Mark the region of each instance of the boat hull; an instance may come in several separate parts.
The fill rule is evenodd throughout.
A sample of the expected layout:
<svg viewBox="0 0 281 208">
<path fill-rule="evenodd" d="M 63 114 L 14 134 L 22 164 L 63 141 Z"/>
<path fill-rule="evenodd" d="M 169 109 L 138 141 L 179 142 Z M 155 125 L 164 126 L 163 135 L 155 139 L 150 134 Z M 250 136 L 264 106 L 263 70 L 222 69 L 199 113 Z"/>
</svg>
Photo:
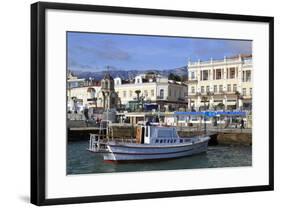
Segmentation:
<svg viewBox="0 0 281 208">
<path fill-rule="evenodd" d="M 108 144 L 109 153 L 104 154 L 104 160 L 109 161 L 128 161 L 133 160 L 131 161 L 146 160 L 156 160 L 163 159 L 176 158 L 188 156 L 201 153 L 206 151 L 208 146 L 209 137 L 204 137 L 199 141 L 192 143 L 181 144 L 169 145 L 155 146 L 157 145 L 133 144 Z"/>
</svg>

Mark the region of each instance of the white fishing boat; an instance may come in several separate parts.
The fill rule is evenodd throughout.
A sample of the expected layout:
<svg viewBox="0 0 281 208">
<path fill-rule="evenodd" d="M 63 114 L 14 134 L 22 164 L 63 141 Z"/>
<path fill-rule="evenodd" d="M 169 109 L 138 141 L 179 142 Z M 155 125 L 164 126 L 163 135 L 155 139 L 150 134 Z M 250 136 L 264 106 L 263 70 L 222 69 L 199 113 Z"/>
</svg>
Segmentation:
<svg viewBox="0 0 281 208">
<path fill-rule="evenodd" d="M 177 131 L 175 127 L 158 126 L 148 125 L 144 125 L 142 126 L 138 126 L 137 129 L 136 138 L 132 141 L 124 141 L 116 139 L 109 140 L 103 141 L 100 139 L 100 135 L 91 134 L 89 144 L 89 151 L 97 153 L 103 153 L 104 160 L 109 161 L 130 161 L 153 160 L 175 158 L 183 157 L 201 153 L 206 151 L 208 146 L 208 142 L 210 137 L 205 135 L 192 137 L 183 138 L 178 136 Z"/>
</svg>

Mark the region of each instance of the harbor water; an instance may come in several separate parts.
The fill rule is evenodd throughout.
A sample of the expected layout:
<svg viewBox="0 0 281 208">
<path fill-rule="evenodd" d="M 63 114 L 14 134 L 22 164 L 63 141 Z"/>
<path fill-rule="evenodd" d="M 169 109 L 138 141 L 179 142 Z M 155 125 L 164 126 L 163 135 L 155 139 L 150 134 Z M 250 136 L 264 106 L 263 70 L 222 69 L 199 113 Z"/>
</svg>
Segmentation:
<svg viewBox="0 0 281 208">
<path fill-rule="evenodd" d="M 88 145 L 88 141 L 78 141 L 74 142 L 68 142 L 67 149 L 67 174 L 77 174 L 100 173 L 125 172 L 147 171 L 166 170 L 189 169 L 208 168 L 231 167 L 252 166 L 252 146 L 223 146 L 219 145 L 215 146 L 209 146 L 207 152 L 196 155 L 175 159 L 156 161 L 135 162 L 129 163 L 112 163 L 104 162 L 103 159 L 102 154 L 98 153 L 94 153 L 87 151 Z"/>
</svg>

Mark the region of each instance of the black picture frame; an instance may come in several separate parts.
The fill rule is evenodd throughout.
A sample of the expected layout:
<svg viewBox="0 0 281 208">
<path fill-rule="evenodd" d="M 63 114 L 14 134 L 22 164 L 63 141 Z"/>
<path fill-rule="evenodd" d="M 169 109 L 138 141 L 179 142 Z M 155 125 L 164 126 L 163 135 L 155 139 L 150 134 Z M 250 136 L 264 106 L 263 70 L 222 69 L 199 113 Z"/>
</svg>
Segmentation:
<svg viewBox="0 0 281 208">
<path fill-rule="evenodd" d="M 41 2 L 31 4 L 31 203 L 38 205 L 44 205 L 65 204 L 110 201 L 140 199 L 186 196 L 213 194 L 260 191 L 274 190 L 274 96 L 274 73 L 273 69 L 274 65 L 274 17 L 227 14 L 208 13 L 153 9 L 139 8 L 119 7 L 73 4 Z M 46 113 L 46 87 L 45 76 L 46 72 L 45 65 L 45 45 L 46 33 L 45 28 L 46 24 L 45 17 L 47 9 L 54 9 L 78 11 L 99 12 L 113 13 L 163 16 L 172 17 L 181 17 L 206 19 L 227 20 L 254 22 L 261 22 L 269 24 L 269 99 L 269 153 L 269 184 L 260 186 L 252 186 L 229 188 L 216 188 L 195 190 L 168 191 L 148 193 L 135 193 L 115 195 L 92 196 L 65 198 L 46 199 L 46 177 L 45 172 L 46 162 L 45 149 L 46 137 L 45 123 Z"/>
</svg>

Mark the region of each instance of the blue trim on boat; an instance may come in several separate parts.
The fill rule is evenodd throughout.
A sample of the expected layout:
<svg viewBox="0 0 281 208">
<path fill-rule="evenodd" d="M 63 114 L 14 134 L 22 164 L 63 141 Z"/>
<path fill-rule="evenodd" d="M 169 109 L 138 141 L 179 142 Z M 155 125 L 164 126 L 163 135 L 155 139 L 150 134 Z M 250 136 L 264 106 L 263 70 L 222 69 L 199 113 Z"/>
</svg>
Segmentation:
<svg viewBox="0 0 281 208">
<path fill-rule="evenodd" d="M 174 154 L 178 153 L 187 152 L 193 150 L 194 148 L 186 150 L 171 152 L 155 153 L 135 153 L 131 152 L 133 153 L 125 152 L 108 152 L 112 154 L 116 154 L 131 155 L 157 155 L 170 154 Z"/>
</svg>

